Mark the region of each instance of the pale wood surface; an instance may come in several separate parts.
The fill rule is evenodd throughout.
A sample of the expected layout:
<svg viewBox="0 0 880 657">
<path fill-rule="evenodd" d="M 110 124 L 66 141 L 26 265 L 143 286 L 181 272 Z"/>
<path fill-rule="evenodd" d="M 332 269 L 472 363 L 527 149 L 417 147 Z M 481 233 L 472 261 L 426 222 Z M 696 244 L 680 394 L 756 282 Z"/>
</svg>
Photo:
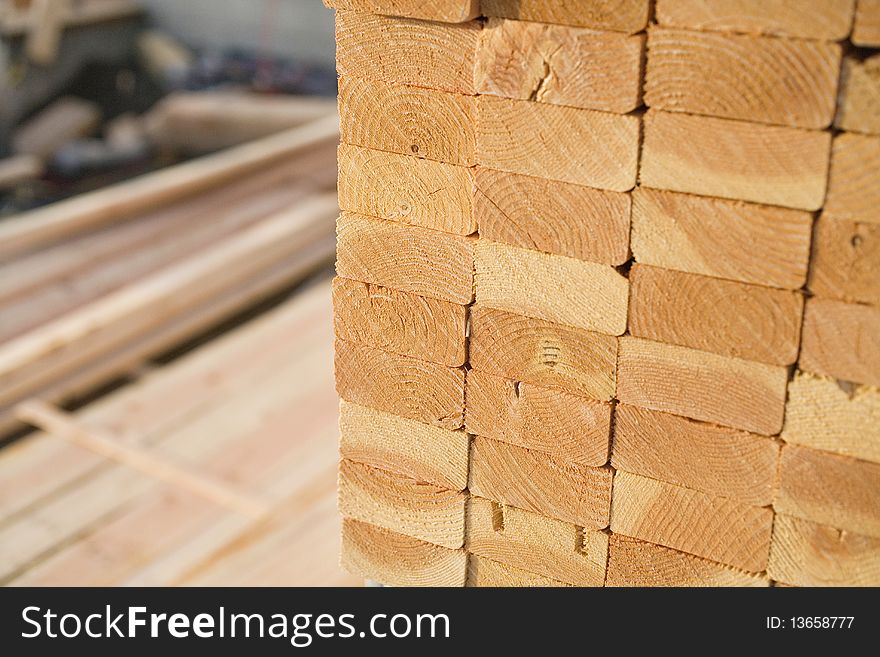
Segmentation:
<svg viewBox="0 0 880 657">
<path fill-rule="evenodd" d="M 752 506 L 727 498 L 719 497 L 618 470 L 614 480 L 611 521 L 612 532 L 672 548 L 751 572 L 760 572 L 766 569 L 771 537 L 773 509 Z"/>
<path fill-rule="evenodd" d="M 647 186 L 661 189 L 756 202 L 807 210 L 817 210 L 822 206 L 825 195 L 831 137 L 830 133 L 764 125 L 732 120 L 649 110 L 644 117 L 644 135 L 640 181 Z"/>
<path fill-rule="evenodd" d="M 629 258 L 629 244 L 631 200 L 629 194 L 592 189 L 588 187 L 478 167 L 476 171 L 474 209 L 478 221 L 480 236 L 488 240 L 609 265 L 620 265 Z"/>
<path fill-rule="evenodd" d="M 51 158 L 58 149 L 70 142 L 90 135 L 98 129 L 102 116 L 101 108 L 96 103 L 72 96 L 65 96 L 55 101 L 18 127 L 12 135 L 11 145 L 14 153 L 31 155 L 44 159 Z"/>
<path fill-rule="evenodd" d="M 324 4 L 330 8 L 350 10 L 361 12 L 402 16 L 434 21 L 440 21 L 454 23 L 462 22 L 475 18 L 479 15 L 479 0 L 348 0 L 324 0 Z"/>
<path fill-rule="evenodd" d="M 800 368 L 808 372 L 829 376 L 846 381 L 876 386 L 880 386 L 880 308 L 813 297 L 806 303 L 800 360 Z"/>
<path fill-rule="evenodd" d="M 607 467 L 596 468 L 559 461 L 543 453 L 476 436 L 472 441 L 468 488 L 472 494 L 547 516 L 595 529 L 602 529 L 608 525 L 611 500 L 612 471 Z"/>
<path fill-rule="evenodd" d="M 880 47 L 880 0 L 857 0 L 857 4 L 851 39 L 853 43 L 859 46 L 874 47 Z"/>
<path fill-rule="evenodd" d="M 465 428 L 468 432 L 548 454 L 562 462 L 592 466 L 603 466 L 608 460 L 612 407 L 608 402 L 600 402 L 560 390 L 515 381 L 470 369 L 466 378 Z"/>
<path fill-rule="evenodd" d="M 490 0 L 481 0 L 481 10 L 485 16 L 500 16 L 509 18 L 588 27 L 599 30 L 608 30 L 634 33 L 644 29 L 649 19 L 649 0 Z"/>
<path fill-rule="evenodd" d="M 880 224 L 862 223 L 822 216 L 816 223 L 813 240 L 813 248 L 808 287 L 817 296 L 847 301 L 880 305 Z"/>
<path fill-rule="evenodd" d="M 626 331 L 629 288 L 628 280 L 611 266 L 543 253 L 479 239 L 475 251 L 475 279 L 476 301 L 483 305 L 548 321 L 611 335 L 621 335 Z"/>
<path fill-rule="evenodd" d="M 617 398 L 622 402 L 767 435 L 778 433 L 782 426 L 787 380 L 787 369 L 627 336 L 620 339 L 619 352 Z"/>
<path fill-rule="evenodd" d="M 559 581 L 539 575 L 490 559 L 476 555 L 470 554 L 468 558 L 468 576 L 466 586 L 471 587 L 562 587 L 567 585 Z"/>
<path fill-rule="evenodd" d="M 841 94 L 834 126 L 842 130 L 880 135 L 880 112 L 876 111 L 880 103 L 880 54 L 861 60 L 849 57 L 845 58 L 841 78 Z"/>
<path fill-rule="evenodd" d="M 837 218 L 872 223 L 880 223 L 880 137 L 843 133 L 835 137 L 832 150 L 828 187 L 828 193 L 824 209 L 825 214 Z"/>
<path fill-rule="evenodd" d="M 571 392 L 607 402 L 614 396 L 617 352 L 617 340 L 613 337 L 555 324 L 476 305 L 471 309 L 470 365 L 474 369 L 520 381 L 565 389 Z"/>
<path fill-rule="evenodd" d="M 7 190 L 12 188 L 21 183 L 39 178 L 44 172 L 44 164 L 40 158 L 36 156 L 27 154 L 16 155 L 0 159 L 0 190 Z"/>
</svg>

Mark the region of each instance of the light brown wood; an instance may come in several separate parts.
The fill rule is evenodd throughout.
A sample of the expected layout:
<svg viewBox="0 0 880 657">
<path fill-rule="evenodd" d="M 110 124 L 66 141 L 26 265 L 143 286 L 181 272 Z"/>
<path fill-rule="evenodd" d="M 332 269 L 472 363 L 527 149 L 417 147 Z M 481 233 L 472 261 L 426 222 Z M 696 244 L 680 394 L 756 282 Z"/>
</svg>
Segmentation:
<svg viewBox="0 0 880 657">
<path fill-rule="evenodd" d="M 880 0 L 857 0 L 856 11 L 853 26 L 851 39 L 855 45 L 866 47 L 880 47 Z"/>
<path fill-rule="evenodd" d="M 880 55 L 875 55 L 862 60 L 849 57 L 845 58 L 841 78 L 841 92 L 834 126 L 842 130 L 880 135 L 880 113 L 876 109 L 880 104 Z"/>
<path fill-rule="evenodd" d="M 481 30 L 479 20 L 456 25 L 364 14 L 347 11 L 338 11 L 336 15 L 337 70 L 340 75 L 362 77 L 385 82 L 404 84 L 472 95 L 476 93 L 474 77 L 477 46 Z"/>
<path fill-rule="evenodd" d="M 644 135 L 640 181 L 644 186 L 683 192 L 763 203 L 813 211 L 822 206 L 825 195 L 831 137 L 830 133 L 762 125 L 732 120 L 649 110 L 644 117 Z"/>
<path fill-rule="evenodd" d="M 841 46 L 835 43 L 796 39 L 783 39 L 653 27 L 649 32 L 645 93 L 645 103 L 651 108 L 805 128 L 820 129 L 829 126 L 834 117 L 841 58 Z"/>
<path fill-rule="evenodd" d="M 634 336 L 774 365 L 789 365 L 797 360 L 804 300 L 800 292 L 781 290 L 636 264 L 630 271 L 629 331 Z"/>
<path fill-rule="evenodd" d="M 407 292 L 460 304 L 469 304 L 473 299 L 473 279 L 474 239 L 372 218 L 352 213 L 342 213 L 337 222 L 337 272 L 339 276 L 385 286 Z"/>
<path fill-rule="evenodd" d="M 880 586 L 880 539 L 865 536 L 781 514 L 776 514 L 768 568 L 768 574 L 774 579 L 795 586 Z"/>
<path fill-rule="evenodd" d="M 342 519 L 342 550 L 341 559 L 343 567 L 353 574 L 388 585 L 401 586 L 433 586 L 462 587 L 466 582 L 467 554 L 462 550 L 453 550 L 435 545 L 351 519 Z"/>
<path fill-rule="evenodd" d="M 608 460 L 612 407 L 609 403 L 597 401 L 560 390 L 524 383 L 470 369 L 466 378 L 465 428 L 468 432 L 545 453 L 560 461 L 589 466 L 603 466 Z"/>
<path fill-rule="evenodd" d="M 826 214 L 835 218 L 871 223 L 880 223 L 880 137 L 843 133 L 835 137 L 832 150 L 828 187 L 828 193 L 824 209 Z"/>
<path fill-rule="evenodd" d="M 805 283 L 810 252 L 812 217 L 808 212 L 742 202 L 703 197 L 639 187 L 632 194 L 632 250 L 637 262 L 697 274 L 788 289 L 799 289 Z"/>
<path fill-rule="evenodd" d="M 814 297 L 808 300 L 805 311 L 800 366 L 804 371 L 829 376 L 846 381 L 876 386 L 880 386 L 880 308 L 841 302 Z"/>
<path fill-rule="evenodd" d="M 649 0 L 570 0 L 566 1 L 552 0 L 481 0 L 481 10 L 485 16 L 500 16 L 509 18 L 588 27 L 599 30 L 608 30 L 635 33 L 645 28 L 649 15 Z"/>
<path fill-rule="evenodd" d="M 466 329 L 467 321 L 467 306 L 419 296 L 384 287 L 337 277 L 333 283 L 334 320 L 335 334 L 342 339 L 454 367 L 463 366 L 467 359 Z"/>
<path fill-rule="evenodd" d="M 17 128 L 13 134 L 11 144 L 15 153 L 31 155 L 44 159 L 52 157 L 56 151 L 69 142 L 92 134 L 98 128 L 102 115 L 100 107 L 94 103 L 77 97 L 65 96 L 55 101 Z"/>
<path fill-rule="evenodd" d="M 468 558 L 468 575 L 466 587 L 562 587 L 567 585 L 557 580 L 531 573 L 527 571 L 476 555 L 470 554 Z"/>
<path fill-rule="evenodd" d="M 343 458 L 384 470 L 401 473 L 415 480 L 431 483 L 450 490 L 461 491 L 467 487 L 469 448 L 469 437 L 462 431 L 451 431 L 348 402 L 342 400 L 340 404 L 340 453 Z"/>
<path fill-rule="evenodd" d="M 795 445 L 785 445 L 782 451 L 779 474 L 779 481 L 774 507 L 778 512 L 880 539 L 880 506 L 877 502 L 880 489 L 880 464 L 867 462 Z"/>
<path fill-rule="evenodd" d="M 338 186 L 340 209 L 405 224 L 461 235 L 473 234 L 477 228 L 472 205 L 473 195 L 473 173 L 472 169 L 407 156 L 345 145 L 341 145 L 338 152 L 339 162 L 339 179 Z"/>
<path fill-rule="evenodd" d="M 765 577 L 748 573 L 678 551 L 618 534 L 611 534 L 609 542 L 608 572 L 605 585 L 611 587 L 763 587 L 769 586 L 769 580 Z"/>
<path fill-rule="evenodd" d="M 573 393 L 604 401 L 610 400 L 614 395 L 617 352 L 617 340 L 609 336 L 554 324 L 477 305 L 471 309 L 470 363 L 472 369 L 538 385 L 562 388 Z"/>
<path fill-rule="evenodd" d="M 827 0 L 812 4 L 806 12 L 802 0 L 657 0 L 655 12 L 657 22 L 662 25 L 704 30 L 801 37 L 810 39 L 841 40 L 848 36 L 852 22 L 855 0 Z"/>
<path fill-rule="evenodd" d="M 636 183 L 640 132 L 639 119 L 634 116 L 622 116 L 590 110 L 481 95 L 478 99 L 477 159 L 480 164 L 494 169 L 616 191 L 629 191 Z"/>
<path fill-rule="evenodd" d="M 862 223 L 822 216 L 816 223 L 813 240 L 813 251 L 808 286 L 809 290 L 818 296 L 846 301 L 880 305 L 880 224 Z"/>
<path fill-rule="evenodd" d="M 133 0 L 102 0 L 98 1 L 68 3 L 62 19 L 62 27 L 84 26 L 105 21 L 134 17 L 143 13 L 143 8 Z M 32 4 L 32 0 L 16 0 L 18 10 L 5 13 L 0 12 L 0 32 L 7 36 L 19 36 L 26 33 L 31 27 L 33 19 L 29 12 L 20 10 Z"/>
<path fill-rule="evenodd" d="M 548 321 L 611 335 L 621 335 L 626 331 L 629 284 L 626 278 L 610 266 L 588 262 L 562 256 L 552 255 L 479 239 L 475 251 L 475 279 L 476 301 L 483 305 Z"/>
<path fill-rule="evenodd" d="M 476 98 L 470 96 L 352 77 L 344 77 L 339 80 L 339 100 L 341 120 L 341 139 L 345 143 L 378 150 L 414 156 L 430 160 L 465 166 L 475 165 Z"/>
<path fill-rule="evenodd" d="M 756 506 L 771 505 L 779 454 L 779 445 L 772 439 L 678 416 L 619 403 L 615 408 L 612 465 L 617 469 L 744 502 Z"/>
<path fill-rule="evenodd" d="M 782 426 L 787 380 L 787 369 L 627 336 L 620 339 L 619 350 L 617 398 L 622 402 L 650 409 L 672 413 L 765 435 L 777 434 Z"/>
<path fill-rule="evenodd" d="M 466 492 L 452 491 L 399 474 L 389 472 L 344 459 L 339 465 L 339 511 L 344 516 L 452 549 L 460 548 L 464 545 Z"/>
<path fill-rule="evenodd" d="M 476 171 L 474 209 L 478 221 L 480 236 L 488 240 L 609 265 L 620 265 L 629 258 L 629 244 L 631 200 L 628 194 L 592 189 L 588 187 L 478 167 Z"/>
<path fill-rule="evenodd" d="M 472 495 L 468 504 L 466 532 L 467 549 L 472 553 L 499 563 L 572 585 L 594 587 L 603 585 L 608 551 L 608 537 L 606 533 L 589 529 Z"/>
<path fill-rule="evenodd" d="M 8 190 L 22 183 L 30 181 L 40 177 L 44 171 L 44 165 L 41 159 L 33 155 L 23 154 L 0 159 L 0 190 Z"/>
<path fill-rule="evenodd" d="M 559 461 L 543 453 L 476 436 L 472 441 L 469 477 L 469 489 L 472 494 L 547 516 L 594 529 L 602 529 L 608 525 L 611 500 L 612 471 L 608 468 L 596 468 Z"/>
<path fill-rule="evenodd" d="M 771 537 L 773 511 L 769 508 L 754 507 L 726 498 L 708 495 L 704 493 L 618 470 L 614 480 L 611 523 L 612 532 L 654 543 L 735 567 L 750 572 L 760 572 L 766 569 Z"/>
<path fill-rule="evenodd" d="M 410 17 L 420 19 L 453 23 L 468 21 L 479 16 L 479 0 L 344 0 L 324 0 L 324 4 L 331 8 L 349 10 L 360 12 Z"/>
<path fill-rule="evenodd" d="M 29 59 L 40 66 L 47 67 L 53 64 L 56 60 L 64 29 L 65 16 L 70 12 L 70 0 L 32 0 L 29 10 L 29 17 L 31 24 L 29 32 L 25 41 L 25 51 Z"/>
<path fill-rule="evenodd" d="M 827 377 L 820 377 L 799 371 L 789 384 L 784 426 L 780 436 L 787 442 L 874 462 L 880 464 L 880 390 L 871 387 L 846 384 Z"/>
<path fill-rule="evenodd" d="M 641 105 L 641 78 L 645 35 L 630 36 L 612 32 L 600 32 L 580 28 L 490 17 L 484 28 L 479 47 L 476 73 L 477 91 L 482 94 L 626 114 Z"/>
</svg>

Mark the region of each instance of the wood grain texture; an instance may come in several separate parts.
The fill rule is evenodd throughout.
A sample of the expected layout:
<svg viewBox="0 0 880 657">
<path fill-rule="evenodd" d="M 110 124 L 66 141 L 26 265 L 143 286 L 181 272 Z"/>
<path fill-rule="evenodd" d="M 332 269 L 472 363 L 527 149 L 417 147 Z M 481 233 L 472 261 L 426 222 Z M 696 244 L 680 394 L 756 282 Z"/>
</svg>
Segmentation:
<svg viewBox="0 0 880 657">
<path fill-rule="evenodd" d="M 590 110 L 481 95 L 478 99 L 477 159 L 480 164 L 494 169 L 616 191 L 628 191 L 636 185 L 640 127 L 638 117 L 617 115 Z"/>
<path fill-rule="evenodd" d="M 880 539 L 880 464 L 867 462 L 795 445 L 785 445 L 782 450 L 778 487 L 774 507 L 778 512 Z"/>
<path fill-rule="evenodd" d="M 611 534 L 609 541 L 609 552 L 608 569 L 605 586 L 613 587 L 765 587 L 770 584 L 767 578 L 748 573 L 675 550 L 618 534 Z"/>
<path fill-rule="evenodd" d="M 339 206 L 343 210 L 459 235 L 469 235 L 477 230 L 473 209 L 473 169 L 396 154 L 345 145 L 341 145 L 338 150 L 339 175 L 338 184 Z"/>
<path fill-rule="evenodd" d="M 787 380 L 787 369 L 627 336 L 620 339 L 619 348 L 617 397 L 622 402 L 654 410 L 663 411 L 765 435 L 777 434 L 782 426 Z"/>
<path fill-rule="evenodd" d="M 382 349 L 453 367 L 463 366 L 467 359 L 467 307 L 461 305 L 402 292 L 389 288 L 336 277 L 333 282 L 334 327 L 336 336 L 344 340 Z"/>
<path fill-rule="evenodd" d="M 479 239 L 475 251 L 475 279 L 476 301 L 487 306 L 539 319 L 611 335 L 621 335 L 626 331 L 629 284 L 626 278 L 610 266 L 588 262 L 562 256 L 552 255 Z"/>
<path fill-rule="evenodd" d="M 337 221 L 337 256 L 336 271 L 339 276 L 384 286 L 419 295 L 467 305 L 473 300 L 473 268 L 475 239 L 379 220 L 361 215 L 343 212 Z"/>
<path fill-rule="evenodd" d="M 502 442 L 476 436 L 472 441 L 468 488 L 472 494 L 543 515 L 594 529 L 602 529 L 608 525 L 611 500 L 612 472 L 609 468 L 596 468 L 561 462 L 543 453 L 518 447 Z"/>
<path fill-rule="evenodd" d="M 775 580 L 796 586 L 880 586 L 880 539 L 865 536 L 781 514 L 776 514 L 768 568 L 768 574 Z"/>
<path fill-rule="evenodd" d="M 642 34 L 629 36 L 619 33 L 524 21 L 490 18 L 484 27 L 477 58 L 476 84 L 479 93 L 524 100 L 625 114 L 641 106 L 641 80 L 645 38 Z"/>
<path fill-rule="evenodd" d="M 342 458 L 384 470 L 400 473 L 418 481 L 427 482 L 450 490 L 461 491 L 467 487 L 469 451 L 469 438 L 462 430 L 454 431 L 426 424 L 342 400 L 340 404 L 340 441 L 339 450 Z"/>
<path fill-rule="evenodd" d="M 731 498 L 755 506 L 771 505 L 780 449 L 776 442 L 765 437 L 665 413 L 619 403 L 615 408 L 612 465 L 616 469 L 668 482 L 714 495 Z"/>
<path fill-rule="evenodd" d="M 557 580 L 539 575 L 483 557 L 470 553 L 468 560 L 468 577 L 466 586 L 471 587 L 562 587 L 567 585 Z"/>
<path fill-rule="evenodd" d="M 472 553 L 494 561 L 572 585 L 592 587 L 603 585 L 608 551 L 608 534 L 593 530 L 472 495 L 467 506 L 466 537 L 467 549 Z"/>
<path fill-rule="evenodd" d="M 751 572 L 760 572 L 766 569 L 771 537 L 773 511 L 769 508 L 754 507 L 727 498 L 711 496 L 704 493 L 618 470 L 615 476 L 611 523 L 612 532 L 672 548 Z"/>
<path fill-rule="evenodd" d="M 617 340 L 612 337 L 530 318 L 476 305 L 471 310 L 470 362 L 472 369 L 538 385 L 555 387 L 602 401 L 609 401 L 614 396 L 617 352 Z"/>
<path fill-rule="evenodd" d="M 637 264 L 630 271 L 629 331 L 634 336 L 774 365 L 789 365 L 797 360 L 804 300 L 800 292 L 775 289 Z"/>
<path fill-rule="evenodd" d="M 399 474 L 393 473 L 343 459 L 339 465 L 338 493 L 339 512 L 344 516 L 452 549 L 462 548 L 464 541 L 465 504 L 467 499 L 467 492 L 452 491 Z"/>
<path fill-rule="evenodd" d="M 468 432 L 548 454 L 560 461 L 589 466 L 603 466 L 608 460 L 612 405 L 560 390 L 516 381 L 471 369 L 466 376 L 465 428 Z"/>
<path fill-rule="evenodd" d="M 857 4 L 856 9 L 852 32 L 851 39 L 854 44 L 865 47 L 880 47 L 880 0 L 857 0 Z"/>
<path fill-rule="evenodd" d="M 488 240 L 543 252 L 611 265 L 622 265 L 629 257 L 631 199 L 629 194 L 592 189 L 588 187 L 478 167 L 476 171 L 474 209 L 481 237 Z"/>
<path fill-rule="evenodd" d="M 392 586 L 461 587 L 466 583 L 467 555 L 464 550 L 452 550 L 345 517 L 342 523 L 342 542 L 341 561 L 344 568 L 353 574 Z"/>
<path fill-rule="evenodd" d="M 832 151 L 828 187 L 828 194 L 824 209 L 826 214 L 835 218 L 871 223 L 880 223 L 880 137 L 843 133 L 835 137 Z"/>
<path fill-rule="evenodd" d="M 828 42 L 718 33 L 666 28 L 654 28 L 649 31 L 645 94 L 645 104 L 658 109 L 805 128 L 821 129 L 830 125 L 834 117 L 842 51 L 839 44 Z"/>
<path fill-rule="evenodd" d="M 841 92 L 834 127 L 848 131 L 880 135 L 880 75 L 880 54 L 861 60 L 850 57 L 845 58 L 841 75 Z"/>
<path fill-rule="evenodd" d="M 862 223 L 822 216 L 815 224 L 812 257 L 808 285 L 809 290 L 818 296 L 826 298 L 880 305 L 880 224 Z"/>
<path fill-rule="evenodd" d="M 805 309 L 800 366 L 804 371 L 833 377 L 845 381 L 876 386 L 880 386 L 880 308 L 854 304 L 814 297 L 807 302 Z"/>
<path fill-rule="evenodd" d="M 819 3 L 812 3 L 807 12 L 801 0 L 657 0 L 655 14 L 657 22 L 661 25 L 708 31 L 737 32 L 797 37 L 826 40 L 842 40 L 848 36 L 852 22 L 855 0 L 825 0 Z"/>
<path fill-rule="evenodd" d="M 331 8 L 349 10 L 360 12 L 379 14 L 453 23 L 465 22 L 479 16 L 479 0 L 324 0 L 324 4 Z"/>
<path fill-rule="evenodd" d="M 439 427 L 453 430 L 462 427 L 464 406 L 464 371 L 373 348 L 337 340 L 335 344 L 335 368 L 337 393 L 345 400 Z"/>
<path fill-rule="evenodd" d="M 798 371 L 788 386 L 788 399 L 786 404 L 785 421 L 781 436 L 787 442 L 869 461 L 880 463 L 880 390 L 872 387 L 846 384 L 827 377 L 820 377 Z"/>
<path fill-rule="evenodd" d="M 477 48 L 481 27 L 479 20 L 455 25 L 402 18 L 395 18 L 348 11 L 338 11 L 336 17 L 337 70 L 339 74 L 466 94 L 475 95 L 474 72 Z"/>
<path fill-rule="evenodd" d="M 522 20 L 587 27 L 599 30 L 607 30 L 624 32 L 629 34 L 641 31 L 646 27 L 649 16 L 649 0 L 482 0 L 481 5 L 482 13 L 487 16 L 498 16 Z"/>
<path fill-rule="evenodd" d="M 813 211 L 821 208 L 825 196 L 831 136 L 828 132 L 807 131 L 793 128 L 761 125 L 733 120 L 648 110 L 644 118 L 644 135 L 640 181 L 648 187 L 776 205 Z"/>
<path fill-rule="evenodd" d="M 808 212 L 742 202 L 703 197 L 640 187 L 632 192 L 632 250 L 637 262 L 655 266 L 709 276 L 788 289 L 800 289 L 806 279 L 810 248 L 812 217 Z"/>
</svg>

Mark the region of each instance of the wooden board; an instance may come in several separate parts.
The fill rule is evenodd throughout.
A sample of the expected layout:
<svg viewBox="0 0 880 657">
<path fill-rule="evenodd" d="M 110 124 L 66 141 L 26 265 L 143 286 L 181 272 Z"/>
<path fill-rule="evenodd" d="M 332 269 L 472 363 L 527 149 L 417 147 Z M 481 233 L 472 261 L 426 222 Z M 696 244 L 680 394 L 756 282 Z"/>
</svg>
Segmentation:
<svg viewBox="0 0 880 657">
<path fill-rule="evenodd" d="M 644 117 L 644 135 L 640 180 L 644 186 L 683 192 L 763 203 L 812 211 L 822 207 L 825 194 L 831 136 L 826 132 L 806 131 L 792 128 L 761 125 L 731 120 L 649 110 Z"/>
<path fill-rule="evenodd" d="M 478 222 L 480 236 L 488 240 L 558 255 L 611 265 L 622 265 L 629 257 L 630 212 L 631 202 L 629 194 L 592 189 L 588 187 L 478 167 L 476 171 L 474 209 Z"/>
<path fill-rule="evenodd" d="M 337 339 L 335 347 L 336 392 L 345 400 L 439 427 L 454 430 L 462 426 L 464 407 L 464 371 L 352 343 Z"/>
<path fill-rule="evenodd" d="M 573 393 L 604 401 L 610 400 L 614 395 L 617 352 L 617 340 L 613 337 L 555 324 L 476 305 L 471 309 L 470 362 L 472 369 L 538 385 L 562 388 Z"/>
<path fill-rule="evenodd" d="M 846 381 L 876 386 L 880 386 L 880 308 L 841 302 L 814 297 L 807 302 L 804 317 L 800 366 L 804 371 L 829 376 Z"/>
<path fill-rule="evenodd" d="M 836 218 L 869 223 L 880 223 L 880 137 L 843 133 L 835 137 L 832 151 L 828 187 L 828 194 L 824 209 L 825 214 Z"/>
<path fill-rule="evenodd" d="M 618 470 L 615 476 L 611 523 L 612 532 L 658 544 L 738 568 L 750 572 L 760 572 L 766 569 L 771 537 L 773 509 L 750 506 L 727 498 L 718 497 Z"/>
<path fill-rule="evenodd" d="M 344 76 L 339 81 L 340 130 L 343 143 L 384 151 L 409 155 L 436 161 L 465 166 L 475 165 L 476 99 L 471 96 Z"/>
<path fill-rule="evenodd" d="M 476 93 L 474 75 L 477 47 L 481 26 L 478 20 L 454 25 L 400 18 L 395 18 L 338 10 L 336 17 L 337 72 L 343 76 L 362 77 L 385 82 L 398 83 L 472 95 Z"/>
<path fill-rule="evenodd" d="M 468 432 L 548 454 L 559 461 L 588 466 L 603 466 L 608 460 L 612 407 L 608 402 L 600 402 L 564 391 L 512 380 L 470 369 L 466 378 L 465 428 Z"/>
<path fill-rule="evenodd" d="M 617 397 L 621 402 L 655 410 L 668 412 L 766 435 L 778 433 L 782 426 L 787 380 L 787 369 L 626 336 L 620 339 L 619 352 Z"/>
<path fill-rule="evenodd" d="M 809 212 L 691 195 L 640 187 L 632 192 L 632 250 L 637 262 L 697 274 L 788 289 L 799 289 L 806 280 L 810 250 L 812 216 Z"/>
<path fill-rule="evenodd" d="M 402 16 L 427 20 L 455 23 L 467 21 L 479 16 L 479 0 L 427 0 L 362 0 L 324 0 L 324 4 L 330 8 L 350 10 L 361 12 Z"/>
<path fill-rule="evenodd" d="M 384 221 L 352 213 L 343 212 L 337 222 L 337 274 L 342 277 L 388 287 L 414 294 L 467 305 L 473 300 L 473 268 L 475 239 L 404 225 L 398 222 Z"/>
<path fill-rule="evenodd" d="M 634 33 L 643 30 L 647 24 L 649 15 L 649 0 L 481 0 L 481 12 L 487 16 L 499 16 L 516 19 L 587 27 L 599 30 L 608 30 Z"/>
<path fill-rule="evenodd" d="M 596 468 L 562 462 L 540 452 L 481 437 L 476 437 L 472 440 L 468 488 L 472 494 L 529 511 L 594 529 L 602 529 L 608 525 L 611 500 L 612 471 L 608 468 Z M 515 487 L 510 482 L 518 482 Z"/>
<path fill-rule="evenodd" d="M 641 80 L 645 35 L 630 36 L 612 32 L 600 32 L 580 28 L 491 17 L 485 25 L 478 52 L 476 76 L 477 91 L 482 94 L 625 114 L 641 106 Z"/>
<path fill-rule="evenodd" d="M 611 587 L 764 587 L 770 585 L 767 578 L 745 572 L 675 550 L 618 534 L 612 534 L 609 539 L 608 571 L 605 585 Z"/>
<path fill-rule="evenodd" d="M 462 431 L 454 431 L 426 424 L 348 402 L 342 400 L 340 404 L 340 441 L 339 450 L 342 458 L 384 470 L 400 473 L 417 481 L 430 483 L 449 490 L 462 491 L 467 487 L 469 448 L 469 437 Z"/>
<path fill-rule="evenodd" d="M 789 365 L 797 360 L 804 300 L 800 292 L 780 290 L 637 264 L 630 271 L 629 333 L 634 336 L 774 365 Z"/>
<path fill-rule="evenodd" d="M 799 371 L 789 384 L 784 426 L 780 437 L 787 442 L 869 461 L 880 463 L 880 390 L 866 386 L 849 385 L 827 377 L 820 377 Z"/>
<path fill-rule="evenodd" d="M 772 503 L 779 453 L 779 444 L 768 438 L 711 424 L 625 404 L 615 406 L 612 466 L 616 469 L 668 482 L 714 495 L 732 498 L 756 506 L 767 506 Z"/>
<path fill-rule="evenodd" d="M 478 99 L 477 158 L 480 164 L 494 169 L 616 191 L 627 191 L 635 187 L 638 159 L 640 125 L 636 116 L 622 116 L 590 110 L 481 95 Z M 535 126 L 541 126 L 536 134 Z"/>
<path fill-rule="evenodd" d="M 865 47 L 880 47 L 880 0 L 857 0 L 857 4 L 851 39 L 854 44 Z"/>
<path fill-rule="evenodd" d="M 468 558 L 468 574 L 466 586 L 471 587 L 563 587 L 567 585 L 557 580 L 536 574 L 486 558 L 471 553 Z"/>
<path fill-rule="evenodd" d="M 880 586 L 880 539 L 865 536 L 781 514 L 776 514 L 768 571 L 772 579 L 796 586 Z"/>
<path fill-rule="evenodd" d="M 95 103 L 71 96 L 65 96 L 55 101 L 18 127 L 11 136 L 12 150 L 17 154 L 32 155 L 42 159 L 51 158 L 60 148 L 73 141 L 91 135 L 98 129 L 102 116 L 101 108 Z"/>
<path fill-rule="evenodd" d="M 608 551 L 608 537 L 606 533 L 589 529 L 472 495 L 467 506 L 467 549 L 474 554 L 522 570 L 572 585 L 593 587 L 603 585 Z"/>
<path fill-rule="evenodd" d="M 820 129 L 827 127 L 834 118 L 841 59 L 841 46 L 835 43 L 794 39 L 783 39 L 655 27 L 649 31 L 645 94 L 645 102 L 650 108 L 805 128 Z"/>
<path fill-rule="evenodd" d="M 880 506 L 876 503 L 880 489 L 880 464 L 867 462 L 794 445 L 785 445 L 782 451 L 779 474 L 779 482 L 774 507 L 779 512 L 864 535 L 880 538 Z"/>
<path fill-rule="evenodd" d="M 479 239 L 475 251 L 475 279 L 476 301 L 487 306 L 539 319 L 611 335 L 621 335 L 626 331 L 629 284 L 626 278 L 610 266 L 560 256 L 552 255 Z"/>
<path fill-rule="evenodd" d="M 816 223 L 813 240 L 813 248 L 808 287 L 815 295 L 826 298 L 880 305 L 880 225 L 872 223 L 863 223 L 823 216 Z"/>
<path fill-rule="evenodd" d="M 880 54 L 861 60 L 850 57 L 845 58 L 841 75 L 841 92 L 834 126 L 842 130 L 878 135 L 880 135 L 880 113 L 876 109 L 880 104 Z"/>
</svg>

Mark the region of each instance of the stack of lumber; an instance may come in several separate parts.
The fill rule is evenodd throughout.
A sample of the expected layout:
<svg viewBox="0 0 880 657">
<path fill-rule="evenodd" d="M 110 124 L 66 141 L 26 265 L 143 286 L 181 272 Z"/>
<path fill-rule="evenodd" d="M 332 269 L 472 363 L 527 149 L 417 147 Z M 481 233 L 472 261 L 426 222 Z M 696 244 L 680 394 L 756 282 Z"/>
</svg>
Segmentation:
<svg viewBox="0 0 880 657">
<path fill-rule="evenodd" d="M 806 6 L 786 0 L 436 0 L 327 0 L 336 10 L 341 123 L 337 279 L 334 285 L 337 389 L 342 398 L 340 488 L 344 564 L 351 572 L 391 585 L 765 586 L 880 585 L 880 231 L 880 67 L 869 47 L 880 47 L 880 2 L 833 0 Z"/>
</svg>

